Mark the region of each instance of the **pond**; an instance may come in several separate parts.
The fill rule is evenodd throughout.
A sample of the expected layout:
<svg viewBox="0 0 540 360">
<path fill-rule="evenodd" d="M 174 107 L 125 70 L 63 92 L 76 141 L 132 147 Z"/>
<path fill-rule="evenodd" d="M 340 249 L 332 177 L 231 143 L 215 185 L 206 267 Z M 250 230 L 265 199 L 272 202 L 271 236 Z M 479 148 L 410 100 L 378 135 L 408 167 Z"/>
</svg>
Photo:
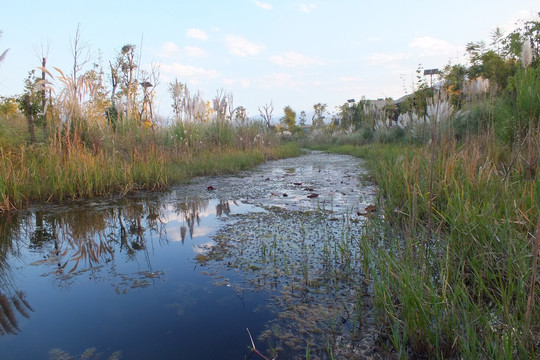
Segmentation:
<svg viewBox="0 0 540 360">
<path fill-rule="evenodd" d="M 136 196 L 59 205 L 46 205 L 4 215 L 0 220 L 0 358 L 13 359 L 178 359 L 305 358 L 307 351 L 313 359 L 367 356 L 379 357 L 375 350 L 376 334 L 369 294 L 369 284 L 362 275 L 361 238 L 376 195 L 376 188 L 362 180 L 365 174 L 358 159 L 342 155 L 311 152 L 301 157 L 270 162 L 235 176 L 197 178 L 190 184 L 179 186 L 162 193 L 141 193 Z"/>
</svg>

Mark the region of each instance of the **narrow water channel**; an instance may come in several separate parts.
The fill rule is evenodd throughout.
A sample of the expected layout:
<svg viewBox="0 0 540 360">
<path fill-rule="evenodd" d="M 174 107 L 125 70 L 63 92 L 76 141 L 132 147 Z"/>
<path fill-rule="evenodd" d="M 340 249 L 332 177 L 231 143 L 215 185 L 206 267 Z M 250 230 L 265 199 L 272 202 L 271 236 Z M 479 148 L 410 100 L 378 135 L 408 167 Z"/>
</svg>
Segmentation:
<svg viewBox="0 0 540 360">
<path fill-rule="evenodd" d="M 348 156 L 311 152 L 301 157 L 270 162 L 236 176 L 199 178 L 163 193 L 143 193 L 133 197 L 84 202 L 75 204 L 38 206 L 0 217 L 0 359 L 226 359 L 263 358 L 251 352 L 250 332 L 257 350 L 269 358 L 305 358 L 307 348 L 313 359 L 357 355 L 373 346 L 374 336 L 368 296 L 368 283 L 362 278 L 360 237 L 376 192 L 374 187 L 361 181 L 364 171 L 359 160 Z"/>
</svg>

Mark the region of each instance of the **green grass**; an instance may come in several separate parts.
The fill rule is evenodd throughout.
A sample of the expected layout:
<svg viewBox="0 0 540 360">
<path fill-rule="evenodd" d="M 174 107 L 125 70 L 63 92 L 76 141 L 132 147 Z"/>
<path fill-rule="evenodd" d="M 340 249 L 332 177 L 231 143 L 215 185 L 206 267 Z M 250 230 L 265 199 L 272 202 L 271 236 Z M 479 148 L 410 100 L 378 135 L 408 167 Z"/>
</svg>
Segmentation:
<svg viewBox="0 0 540 360">
<path fill-rule="evenodd" d="M 388 341 L 401 358 L 408 358 L 408 350 L 417 355 L 443 359 L 451 357 L 497 359 L 534 358 L 539 354 L 540 327 L 539 288 L 535 289 L 536 304 L 528 324 L 525 318 L 533 260 L 532 247 L 539 211 L 534 199 L 534 187 L 538 185 L 537 169 L 531 173 L 530 164 L 534 162 L 540 138 L 531 137 L 526 148 L 514 149 L 500 145 L 489 136 L 480 136 L 463 144 L 450 141 L 435 145 L 433 149 L 429 146 L 382 145 L 325 147 L 326 150 L 363 157 L 373 179 L 381 191 L 380 207 L 384 213 L 384 221 L 375 218 L 370 224 L 368 234 L 362 240 L 365 266 L 373 282 L 374 298 L 379 320 L 384 326 Z M 431 151 L 434 151 L 432 195 L 429 189 Z"/>
<path fill-rule="evenodd" d="M 24 145 L 4 149 L 0 148 L 0 196 L 0 210 L 20 208 L 32 202 L 75 200 L 129 193 L 140 190 L 159 190 L 171 185 L 187 181 L 196 176 L 232 173 L 248 169 L 267 160 L 300 155 L 300 150 L 294 144 L 241 147 L 235 146 L 213 146 L 202 150 L 182 148 L 178 151 L 170 147 L 143 144 L 126 151 L 127 145 L 111 149 L 102 148 L 96 151 L 83 144 L 73 145 L 68 147 L 50 144 L 28 146 Z"/>
</svg>

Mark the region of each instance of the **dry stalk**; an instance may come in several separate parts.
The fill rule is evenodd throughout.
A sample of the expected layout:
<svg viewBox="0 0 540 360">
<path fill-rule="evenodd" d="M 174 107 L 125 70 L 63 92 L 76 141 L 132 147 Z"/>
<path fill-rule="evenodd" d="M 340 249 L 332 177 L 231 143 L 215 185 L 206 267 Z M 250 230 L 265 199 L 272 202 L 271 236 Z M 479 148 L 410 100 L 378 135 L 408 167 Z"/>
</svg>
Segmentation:
<svg viewBox="0 0 540 360">
<path fill-rule="evenodd" d="M 533 245 L 533 257 L 531 278 L 526 310 L 525 316 L 525 320 L 527 327 L 529 327 L 532 313 L 534 307 L 535 299 L 535 292 L 536 278 L 538 263 L 538 258 L 540 246 L 540 215 L 537 221 L 537 227 Z"/>
<path fill-rule="evenodd" d="M 248 328 L 246 328 L 247 331 L 251 341 L 252 345 L 252 351 L 259 355 L 261 357 L 266 360 L 270 360 L 269 359 L 259 352 L 256 348 L 251 334 Z M 275 360 L 275 358 L 271 359 L 274 360 Z"/>
</svg>

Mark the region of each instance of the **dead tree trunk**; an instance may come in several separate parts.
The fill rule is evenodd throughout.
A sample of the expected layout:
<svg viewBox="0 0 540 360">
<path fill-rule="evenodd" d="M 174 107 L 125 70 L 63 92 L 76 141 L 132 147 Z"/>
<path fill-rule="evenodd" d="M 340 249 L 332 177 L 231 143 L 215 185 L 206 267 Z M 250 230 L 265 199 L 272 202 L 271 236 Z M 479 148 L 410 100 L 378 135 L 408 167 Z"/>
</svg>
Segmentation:
<svg viewBox="0 0 540 360">
<path fill-rule="evenodd" d="M 27 93 L 24 98 L 25 110 L 25 114 L 27 118 L 28 124 L 28 129 L 31 143 L 35 143 L 35 139 L 34 122 L 30 100 L 30 97 Z"/>
</svg>

